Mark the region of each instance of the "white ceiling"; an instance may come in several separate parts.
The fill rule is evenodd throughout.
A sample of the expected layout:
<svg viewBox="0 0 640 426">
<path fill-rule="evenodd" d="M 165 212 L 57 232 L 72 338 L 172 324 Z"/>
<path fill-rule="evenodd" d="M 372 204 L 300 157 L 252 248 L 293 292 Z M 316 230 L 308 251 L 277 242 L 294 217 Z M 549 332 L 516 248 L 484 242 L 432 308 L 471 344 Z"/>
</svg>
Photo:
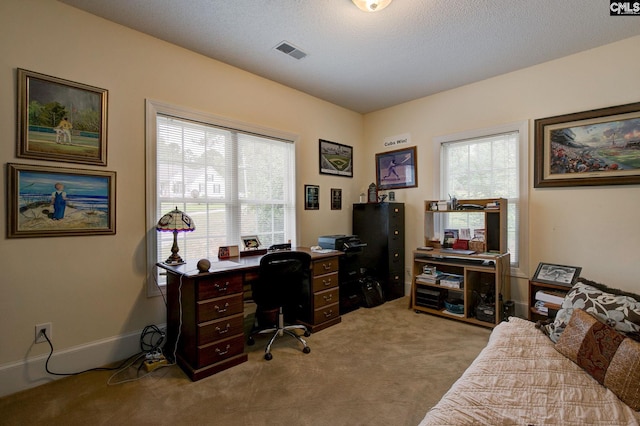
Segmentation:
<svg viewBox="0 0 640 426">
<path fill-rule="evenodd" d="M 631 37 L 640 34 L 640 16 L 609 16 L 609 0 L 395 0 L 384 10 L 374 13 L 362 12 L 347 0 L 59 0 L 67 4 L 288 86 L 357 112 L 366 113 Z M 284 40 L 308 54 L 305 58 L 297 60 L 273 48 Z"/>
</svg>

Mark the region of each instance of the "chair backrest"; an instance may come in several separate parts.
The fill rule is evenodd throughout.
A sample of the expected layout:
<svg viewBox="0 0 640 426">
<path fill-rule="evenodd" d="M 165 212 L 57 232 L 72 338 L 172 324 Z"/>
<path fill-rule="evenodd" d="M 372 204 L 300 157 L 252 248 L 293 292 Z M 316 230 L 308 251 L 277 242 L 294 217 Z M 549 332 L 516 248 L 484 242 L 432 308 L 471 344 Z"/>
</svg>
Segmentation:
<svg viewBox="0 0 640 426">
<path fill-rule="evenodd" d="M 309 286 L 311 261 L 311 257 L 308 253 L 297 251 L 284 251 L 265 254 L 260 261 L 259 278 L 252 286 L 253 299 L 260 308 L 271 309 L 282 306 L 285 310 L 299 303 L 304 288 Z"/>
</svg>

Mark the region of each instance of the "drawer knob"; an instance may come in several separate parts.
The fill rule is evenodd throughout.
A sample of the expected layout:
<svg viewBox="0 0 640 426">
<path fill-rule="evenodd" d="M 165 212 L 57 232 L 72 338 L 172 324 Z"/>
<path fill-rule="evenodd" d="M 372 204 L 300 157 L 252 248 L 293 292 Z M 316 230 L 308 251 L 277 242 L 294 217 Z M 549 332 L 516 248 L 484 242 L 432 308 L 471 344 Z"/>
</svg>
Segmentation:
<svg viewBox="0 0 640 426">
<path fill-rule="evenodd" d="M 325 301 L 330 301 L 332 300 L 332 296 L 334 295 L 331 294 L 327 296 L 326 295 L 324 296 L 323 297 Z"/>
<path fill-rule="evenodd" d="M 228 290 L 229 286 L 229 282 L 228 281 L 221 285 L 217 283 L 214 284 L 215 288 L 220 292 L 224 292 Z"/>
<path fill-rule="evenodd" d="M 221 329 L 220 327 L 216 327 L 216 330 L 219 334 L 220 335 L 224 334 L 230 331 L 231 326 L 228 322 L 225 329 Z"/>
<path fill-rule="evenodd" d="M 227 344 L 225 350 L 220 350 L 220 348 L 216 348 L 215 351 L 218 355 L 224 355 L 228 353 L 230 348 L 230 344 Z"/>
<path fill-rule="evenodd" d="M 331 285 L 331 281 L 332 281 L 330 277 L 329 279 L 325 280 L 326 279 L 321 280 L 323 281 L 323 285 L 325 286 L 329 286 Z"/>
<path fill-rule="evenodd" d="M 399 233 L 398 229 L 397 231 L 396 229 L 394 232 L 395 235 L 398 235 Z"/>
<path fill-rule="evenodd" d="M 324 312 L 324 316 L 327 318 L 331 317 L 333 315 L 333 311 L 332 309 L 328 311 L 326 311 Z"/>
<path fill-rule="evenodd" d="M 331 268 L 331 264 L 332 266 L 331 262 L 327 263 L 328 264 L 323 263 L 322 265 L 325 270 L 330 270 Z"/>
<path fill-rule="evenodd" d="M 224 307 L 222 308 L 217 305 L 214 306 L 218 313 L 222 313 L 226 312 L 229 306 L 229 303 L 225 303 Z"/>
</svg>

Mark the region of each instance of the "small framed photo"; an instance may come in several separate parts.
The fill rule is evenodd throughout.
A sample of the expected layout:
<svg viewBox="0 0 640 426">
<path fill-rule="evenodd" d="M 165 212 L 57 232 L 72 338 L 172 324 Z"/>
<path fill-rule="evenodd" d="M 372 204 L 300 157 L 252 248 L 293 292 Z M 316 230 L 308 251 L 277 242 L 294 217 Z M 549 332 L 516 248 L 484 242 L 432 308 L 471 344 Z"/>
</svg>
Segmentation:
<svg viewBox="0 0 640 426">
<path fill-rule="evenodd" d="M 242 236 L 241 238 L 245 250 L 257 250 L 260 246 L 261 244 L 257 236 L 253 235 L 251 236 Z"/>
<path fill-rule="evenodd" d="M 305 210 L 319 210 L 319 185 L 304 185 L 305 195 Z"/>
<path fill-rule="evenodd" d="M 340 189 L 335 188 L 331 188 L 331 210 L 341 210 L 342 208 L 342 190 Z"/>
<path fill-rule="evenodd" d="M 534 281 L 545 283 L 561 285 L 571 287 L 578 278 L 582 268 L 573 266 L 559 265 L 544 263 L 540 263 L 532 279 Z"/>
<path fill-rule="evenodd" d="M 115 235 L 115 204 L 116 172 L 8 163 L 7 168 L 8 195 L 7 238 L 95 235 Z"/>
<path fill-rule="evenodd" d="M 417 187 L 417 167 L 416 146 L 412 147 L 376 154 L 376 166 L 377 186 L 378 190 L 388 190 L 402 188 Z"/>
<path fill-rule="evenodd" d="M 218 254 L 218 258 L 223 259 L 233 257 L 237 257 L 239 254 L 239 248 L 236 244 L 231 246 L 220 246 L 219 249 Z"/>
<path fill-rule="evenodd" d="M 347 177 L 353 177 L 353 147 L 320 139 L 319 142 L 319 149 L 320 173 Z"/>
<path fill-rule="evenodd" d="M 103 166 L 107 166 L 107 90 L 18 68 L 18 138 L 17 157 L 44 160 L 79 163 Z"/>
</svg>

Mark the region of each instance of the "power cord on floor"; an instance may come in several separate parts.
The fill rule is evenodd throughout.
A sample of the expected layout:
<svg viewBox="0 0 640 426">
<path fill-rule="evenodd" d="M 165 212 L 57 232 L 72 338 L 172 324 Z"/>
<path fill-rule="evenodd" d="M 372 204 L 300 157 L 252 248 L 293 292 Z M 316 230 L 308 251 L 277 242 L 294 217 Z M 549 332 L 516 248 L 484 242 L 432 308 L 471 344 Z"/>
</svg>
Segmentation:
<svg viewBox="0 0 640 426">
<path fill-rule="evenodd" d="M 59 376 L 72 376 L 82 374 L 87 372 L 96 371 L 111 371 L 121 369 L 128 361 L 141 355 L 137 352 L 136 354 L 128 358 L 124 361 L 119 366 L 115 367 L 102 367 L 92 368 L 76 372 L 68 373 L 64 373 L 54 372 L 49 369 L 49 362 L 54 351 L 53 345 L 50 339 L 46 333 L 46 331 L 42 330 L 41 333 L 48 343 L 50 348 L 50 352 L 46 360 L 45 365 L 45 369 L 48 374 Z"/>
</svg>

